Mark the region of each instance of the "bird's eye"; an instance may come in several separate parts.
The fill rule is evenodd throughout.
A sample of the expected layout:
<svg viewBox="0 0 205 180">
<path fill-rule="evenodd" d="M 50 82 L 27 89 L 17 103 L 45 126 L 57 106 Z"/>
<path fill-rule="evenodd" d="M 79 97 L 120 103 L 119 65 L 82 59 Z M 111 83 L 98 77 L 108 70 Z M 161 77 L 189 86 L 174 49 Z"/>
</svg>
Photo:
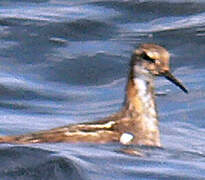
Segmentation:
<svg viewBox="0 0 205 180">
<path fill-rule="evenodd" d="M 146 52 L 142 52 L 144 53 L 140 56 L 145 60 L 150 61 L 150 62 L 155 63 L 155 59 L 151 58 Z"/>
</svg>

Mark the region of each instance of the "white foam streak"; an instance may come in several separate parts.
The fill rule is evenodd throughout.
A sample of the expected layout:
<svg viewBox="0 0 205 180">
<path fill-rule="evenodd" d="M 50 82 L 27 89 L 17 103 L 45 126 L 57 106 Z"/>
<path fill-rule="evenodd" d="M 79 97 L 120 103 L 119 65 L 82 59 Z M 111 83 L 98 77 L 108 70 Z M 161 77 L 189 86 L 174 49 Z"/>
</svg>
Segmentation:
<svg viewBox="0 0 205 180">
<path fill-rule="evenodd" d="M 21 5 L 17 5 L 11 9 L 2 8 L 2 10 L 0 7 L 0 17 L 3 18 L 10 18 L 27 19 L 39 21 L 43 21 L 54 22 L 74 20 L 83 18 L 94 19 L 98 19 L 98 20 L 102 18 L 104 19 L 109 18 L 118 14 L 116 11 L 110 9 L 106 9 L 98 7 L 93 8 L 93 6 L 87 5 L 77 6 L 73 6 L 57 5 L 59 6 L 54 5 L 44 6 L 42 5 L 41 7 L 33 5 L 34 6 L 28 6 L 22 7 Z M 103 17 L 102 14 L 102 10 L 104 13 Z"/>
<path fill-rule="evenodd" d="M 201 13 L 201 14 L 187 16 L 185 17 L 171 17 L 161 18 L 155 19 L 145 24 L 143 21 L 143 23 L 127 24 L 120 25 L 121 30 L 122 32 L 127 31 L 125 32 L 130 32 L 130 28 L 131 30 L 132 28 L 133 32 L 140 33 L 146 33 L 163 31 L 180 29 L 184 28 L 195 27 L 202 25 L 205 23 L 205 13 Z"/>
</svg>

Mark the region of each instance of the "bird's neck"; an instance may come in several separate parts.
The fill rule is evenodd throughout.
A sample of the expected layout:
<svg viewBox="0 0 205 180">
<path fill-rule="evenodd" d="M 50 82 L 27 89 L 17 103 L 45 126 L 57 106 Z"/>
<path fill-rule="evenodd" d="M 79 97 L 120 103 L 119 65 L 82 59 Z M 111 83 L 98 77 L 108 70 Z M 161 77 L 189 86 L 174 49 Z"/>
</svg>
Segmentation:
<svg viewBox="0 0 205 180">
<path fill-rule="evenodd" d="M 158 119 L 155 101 L 153 90 L 153 76 L 145 69 L 141 66 L 139 66 L 135 65 L 131 70 L 130 75 L 128 80 L 127 89 L 126 106 L 126 110 L 131 116 L 132 121 L 135 121 L 136 128 L 135 126 L 136 135 L 140 144 L 160 146 L 159 130 L 158 123 Z"/>
</svg>

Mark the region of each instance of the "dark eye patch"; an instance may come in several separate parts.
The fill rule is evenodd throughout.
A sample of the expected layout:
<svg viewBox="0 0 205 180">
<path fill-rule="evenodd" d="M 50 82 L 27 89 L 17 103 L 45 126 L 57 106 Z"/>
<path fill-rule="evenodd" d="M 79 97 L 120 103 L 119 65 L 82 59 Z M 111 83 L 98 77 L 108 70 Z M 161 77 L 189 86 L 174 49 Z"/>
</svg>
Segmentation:
<svg viewBox="0 0 205 180">
<path fill-rule="evenodd" d="M 155 63 L 155 59 L 150 58 L 146 53 L 147 52 L 143 52 L 141 56 L 144 60 L 151 61 L 149 62 Z"/>
</svg>

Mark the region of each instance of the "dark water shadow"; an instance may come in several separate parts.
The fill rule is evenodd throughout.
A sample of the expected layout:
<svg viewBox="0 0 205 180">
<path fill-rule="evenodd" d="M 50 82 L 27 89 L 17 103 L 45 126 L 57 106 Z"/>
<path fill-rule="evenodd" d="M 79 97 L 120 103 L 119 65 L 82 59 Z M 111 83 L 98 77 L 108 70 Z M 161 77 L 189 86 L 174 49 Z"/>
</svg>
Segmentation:
<svg viewBox="0 0 205 180">
<path fill-rule="evenodd" d="M 58 156 L 53 152 L 35 148 L 25 147 L 20 147 L 6 147 L 0 148 L 0 175 L 1 179 L 8 180 L 37 180 L 35 179 L 42 180 L 48 179 L 51 180 L 68 180 L 85 179 L 85 175 L 82 179 L 82 171 L 79 166 L 78 166 L 71 160 L 67 158 Z"/>
</svg>

